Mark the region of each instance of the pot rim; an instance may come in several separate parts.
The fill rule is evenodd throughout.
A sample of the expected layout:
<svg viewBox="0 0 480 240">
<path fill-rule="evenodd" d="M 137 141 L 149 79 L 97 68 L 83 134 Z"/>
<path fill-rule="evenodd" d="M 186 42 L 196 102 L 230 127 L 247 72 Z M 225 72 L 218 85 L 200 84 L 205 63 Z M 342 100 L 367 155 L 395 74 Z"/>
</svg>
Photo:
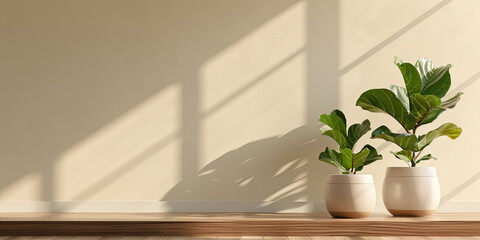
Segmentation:
<svg viewBox="0 0 480 240">
<path fill-rule="evenodd" d="M 437 177 L 436 168 L 431 166 L 427 166 L 423 167 L 387 167 L 385 177 Z"/>
<path fill-rule="evenodd" d="M 339 184 L 362 183 L 373 184 L 373 176 L 370 174 L 342 174 L 329 174 L 328 177 L 327 184 Z"/>
</svg>

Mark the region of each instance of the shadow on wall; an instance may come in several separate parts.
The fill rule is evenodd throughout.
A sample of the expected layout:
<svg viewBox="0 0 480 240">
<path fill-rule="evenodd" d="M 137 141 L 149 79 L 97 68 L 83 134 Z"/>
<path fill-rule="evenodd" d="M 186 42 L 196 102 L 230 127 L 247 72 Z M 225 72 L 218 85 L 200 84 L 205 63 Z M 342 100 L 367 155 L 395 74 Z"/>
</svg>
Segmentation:
<svg viewBox="0 0 480 240">
<path fill-rule="evenodd" d="M 188 156 L 188 152 L 197 153 L 198 84 L 198 68 L 209 58 L 298 1 L 294 0 L 270 1 L 174 1 L 123 1 L 106 3 L 90 2 L 56 2 L 52 1 L 33 3 L 28 8 L 23 4 L 12 4 L 0 8 L 1 16 L 16 23 L 0 25 L 1 31 L 9 38 L 2 38 L 1 46 L 9 46 L 0 59 L 0 65 L 4 67 L 0 75 L 0 106 L 2 110 L 2 123 L 0 127 L 0 189 L 4 189 L 30 173 L 41 174 L 41 184 L 37 200 L 54 201 L 59 197 L 59 191 L 55 187 L 56 179 L 55 166 L 63 152 L 92 135 L 148 98 L 172 84 L 184 86 L 182 94 L 182 138 L 187 139 L 182 145 L 186 169 L 196 158 Z M 75 173 L 88 174 L 99 171 L 88 168 L 91 161 L 114 168 L 125 159 L 84 158 L 82 168 Z M 88 200 L 109 185 L 70 186 L 90 193 L 77 201 Z M 115 180 L 128 173 L 128 169 L 109 182 L 125 199 L 129 199 L 129 189 L 115 184 Z M 116 149 L 107 141 L 100 149 Z"/>
<path fill-rule="evenodd" d="M 35 201 L 76 201 L 103 200 L 99 193 L 110 191 L 109 197 L 119 201 L 138 201 L 131 192 L 140 183 L 146 186 L 143 193 L 151 200 L 178 201 L 250 201 L 313 201 L 322 199 L 325 174 L 336 171 L 331 167 L 317 162 L 318 154 L 326 146 L 317 139 L 321 135 L 315 122 L 320 113 L 329 111 L 337 106 L 338 96 L 338 5 L 337 1 L 299 1 L 295 0 L 247 1 L 176 1 L 123 1 L 106 4 L 94 2 L 50 2 L 34 3 L 27 9 L 21 4 L 12 4 L 0 9 L 0 15 L 16 25 L 0 25 L 0 30 L 9 37 L 0 39 L 0 45 L 8 46 L 0 61 L 5 70 L 0 72 L 0 105 L 3 121 L 0 127 L 0 191 L 9 188 L 18 180 L 32 172 L 40 175 L 38 194 L 33 192 L 30 197 Z M 304 124 L 282 136 L 254 141 L 223 155 L 206 166 L 198 166 L 199 147 L 201 143 L 199 131 L 202 114 L 199 108 L 201 86 L 199 82 L 201 68 L 209 59 L 298 3 L 306 7 L 305 15 L 299 15 L 300 19 L 306 18 L 306 45 L 298 49 L 305 57 L 305 76 L 295 75 L 292 82 L 305 88 L 301 97 L 305 103 L 292 106 L 305 112 L 304 120 L 288 129 Z M 132 121 L 130 114 L 146 100 L 172 85 L 179 85 L 179 127 L 161 141 L 143 135 L 161 124 L 132 124 L 129 129 L 123 125 L 112 130 L 111 125 Z M 166 161 L 160 157 L 152 160 L 161 148 L 174 140 L 179 141 L 180 183 L 166 194 L 150 194 L 162 182 L 157 173 L 159 169 L 145 163 Z M 289 58 L 272 59 L 271 68 L 264 66 L 258 76 L 264 76 L 283 68 Z M 254 57 L 274 55 L 274 51 L 260 49 Z M 81 154 L 72 157 L 64 152 L 79 147 Z M 147 117 L 165 114 L 162 110 L 156 110 Z M 290 112 L 286 111 L 277 118 L 292 117 Z M 257 123 L 246 122 L 241 126 L 241 130 Z M 286 50 L 296 54 L 294 47 L 287 44 Z M 266 107 L 276 103 L 278 99 L 272 98 Z M 254 80 L 245 92 L 262 79 Z M 290 32 L 284 30 L 280 36 L 290 36 Z M 236 91 L 230 98 L 237 98 L 241 91 Z M 247 84 L 252 79 L 238 79 Z M 67 165 L 67 171 L 62 172 L 62 164 Z M 173 166 L 165 171 L 178 171 Z"/>
<path fill-rule="evenodd" d="M 317 126 L 306 125 L 295 129 L 282 136 L 263 139 L 249 143 L 239 148 L 224 154 L 201 169 L 195 177 L 182 181 L 171 190 L 161 201 L 166 201 L 172 212 L 186 211 L 187 206 L 178 202 L 187 202 L 193 198 L 196 203 L 203 202 L 231 203 L 233 198 L 239 201 L 252 203 L 255 205 L 243 205 L 252 208 L 247 210 L 261 212 L 280 211 L 303 206 L 308 199 L 308 173 L 321 176 L 320 182 L 324 183 L 328 175 L 337 172 L 335 168 L 317 160 L 319 152 L 325 148 L 325 143 Z M 211 209 L 205 211 L 226 210 L 215 206 Z M 323 188 L 318 188 L 319 194 L 323 194 Z M 239 211 L 233 205 L 231 211 Z M 284 204 L 275 204 L 281 202 L 287 202 L 288 206 Z M 308 162 L 314 160 L 313 164 Z"/>
<path fill-rule="evenodd" d="M 8 188 L 24 176 L 34 172 L 41 175 L 39 194 L 35 200 L 48 201 L 80 201 L 95 200 L 106 189 L 111 191 L 115 200 L 136 201 L 131 191 L 138 186 L 133 180 L 145 185 L 144 194 L 151 200 L 170 201 L 172 210 L 182 210 L 172 203 L 194 201 L 217 202 L 237 200 L 244 202 L 265 202 L 273 204 L 254 206 L 259 211 L 273 209 L 276 202 L 315 201 L 323 199 L 323 189 L 327 174 L 335 172 L 333 167 L 317 162 L 318 155 L 325 147 L 316 123 L 319 114 L 330 111 L 338 106 L 338 76 L 352 69 L 448 4 L 452 0 L 444 0 L 342 69 L 338 68 L 338 1 L 295 0 L 239 1 L 212 0 L 200 1 L 183 0 L 161 1 L 61 2 L 45 0 L 31 3 L 28 8 L 17 2 L 0 7 L 0 16 L 7 21 L 0 21 L 0 29 L 6 37 L 0 39 L 0 46 L 7 46 L 0 57 L 0 106 L 2 117 L 0 128 L 0 190 Z M 203 115 L 199 106 L 201 99 L 200 71 L 206 62 L 275 17 L 299 3 L 305 4 L 307 16 L 301 15 L 306 21 L 306 45 L 296 51 L 289 45 L 292 55 L 273 60 L 271 66 L 259 71 L 259 79 L 238 79 L 247 86 L 228 95 L 226 104 L 238 114 L 249 115 L 229 105 L 232 101 L 251 89 L 266 76 L 281 69 L 294 57 L 305 53 L 306 82 L 298 82 L 305 85 L 305 104 L 293 106 L 305 111 L 304 122 L 290 128 L 305 124 L 281 136 L 262 139 L 248 143 L 213 160 L 207 166 L 199 166 L 198 156 L 202 140 L 199 131 Z M 110 134 L 104 128 L 138 107 L 147 99 L 172 85 L 180 86 L 180 126 L 162 140 L 152 138 L 139 143 L 138 139 L 145 139 L 144 135 L 161 124 L 153 124 L 151 129 L 145 125 L 135 125 L 125 133 L 122 127 L 95 147 L 88 141 L 91 136 Z M 163 180 L 157 177 L 159 169 L 145 163 L 166 161 L 154 155 L 175 140 L 179 143 L 179 164 L 181 181 L 165 195 L 154 193 Z M 65 151 L 86 140 L 85 154 L 75 159 L 65 178 L 58 178 L 60 158 Z M 446 201 L 480 177 L 478 173 L 446 196 Z M 72 196 L 64 197 L 57 183 L 73 179 L 70 173 L 81 180 L 64 185 Z M 275 51 L 259 49 L 253 57 L 274 55 Z M 465 87 L 479 79 L 477 74 L 460 87 Z M 241 125 L 239 132 L 252 125 L 261 123 L 248 122 Z M 270 100 L 269 107 L 284 95 Z M 166 113 L 156 109 L 153 117 Z M 284 29 L 284 41 L 291 33 Z M 269 45 L 279 45 L 279 37 Z M 87 182 L 83 176 L 97 177 Z M 277 118 L 292 116 L 285 112 Z M 163 171 L 178 171 L 173 167 Z M 103 167 L 101 172 L 95 166 Z"/>
</svg>

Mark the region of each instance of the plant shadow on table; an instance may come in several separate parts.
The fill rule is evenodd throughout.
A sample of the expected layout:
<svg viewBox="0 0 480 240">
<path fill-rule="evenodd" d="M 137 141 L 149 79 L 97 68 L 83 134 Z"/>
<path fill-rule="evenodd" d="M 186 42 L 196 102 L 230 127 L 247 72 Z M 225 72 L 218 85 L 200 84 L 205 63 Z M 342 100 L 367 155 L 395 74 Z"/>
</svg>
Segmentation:
<svg viewBox="0 0 480 240">
<path fill-rule="evenodd" d="M 337 172 L 334 168 L 318 161 L 318 153 L 325 148 L 325 141 L 318 130 L 318 126 L 305 125 L 295 129 L 281 136 L 267 138 L 245 144 L 239 148 L 226 153 L 201 168 L 195 176 L 189 176 L 174 187 L 160 200 L 169 203 L 170 211 L 177 212 L 197 210 L 188 208 L 188 202 L 202 203 L 215 202 L 227 203 L 240 202 L 247 204 L 251 211 L 260 212 L 280 211 L 305 205 L 307 201 L 317 201 L 322 200 L 327 174 Z M 220 209 L 215 206 L 211 206 L 204 211 L 214 211 Z M 280 202 L 288 202 L 288 204 L 277 204 Z M 234 206 L 231 211 L 236 211 Z"/>
</svg>

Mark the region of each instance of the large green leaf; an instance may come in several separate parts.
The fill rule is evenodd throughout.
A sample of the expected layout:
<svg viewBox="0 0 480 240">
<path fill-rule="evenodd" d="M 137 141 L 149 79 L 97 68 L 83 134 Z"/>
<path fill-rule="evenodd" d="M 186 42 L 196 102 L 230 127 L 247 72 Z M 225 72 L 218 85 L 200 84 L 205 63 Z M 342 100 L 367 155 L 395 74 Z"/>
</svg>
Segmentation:
<svg viewBox="0 0 480 240">
<path fill-rule="evenodd" d="M 401 60 L 396 57 L 395 58 L 394 63 L 397 65 L 401 72 L 404 79 L 404 80 L 408 95 L 409 96 L 416 93 L 420 93 L 422 88 L 422 83 L 420 75 L 416 68 L 412 64 L 408 63 L 405 63 Z"/>
<path fill-rule="evenodd" d="M 452 139 L 455 139 L 461 135 L 462 129 L 456 125 L 452 123 L 446 123 L 435 129 L 431 131 L 430 131 L 426 134 L 418 137 L 418 145 L 417 149 L 420 150 L 424 149 L 427 146 L 436 138 L 440 137 L 441 136 L 446 136 Z"/>
<path fill-rule="evenodd" d="M 413 129 L 415 125 L 415 122 L 409 114 L 407 110 L 393 92 L 387 89 L 371 89 L 364 92 L 357 100 L 356 105 L 362 107 L 362 109 L 373 112 L 383 112 L 388 114 L 395 118 L 404 128 L 409 129 Z"/>
<path fill-rule="evenodd" d="M 451 83 L 451 77 L 450 79 L 449 69 L 453 66 L 449 64 L 448 65 L 439 67 L 434 69 L 428 73 L 426 78 L 427 80 L 421 92 L 422 95 L 434 95 L 440 98 L 444 97 L 450 87 Z"/>
<path fill-rule="evenodd" d="M 372 138 L 377 139 L 379 138 L 394 143 L 399 146 L 404 150 L 417 151 L 417 139 L 415 135 L 411 134 L 399 134 L 391 132 L 385 125 L 378 127 L 377 129 L 372 132 Z"/>
<path fill-rule="evenodd" d="M 319 121 L 323 122 L 324 123 L 332 129 L 337 131 L 341 133 L 342 135 L 346 136 L 346 122 L 344 115 L 338 110 L 333 110 L 330 115 L 326 114 L 322 114 L 320 117 Z M 340 114 L 341 113 L 340 117 L 338 114 Z"/>
<path fill-rule="evenodd" d="M 352 149 L 346 148 L 344 148 L 340 149 L 344 168 L 357 168 L 361 166 L 367 157 L 370 151 L 370 150 L 366 148 L 356 154 L 353 154 Z"/>
<path fill-rule="evenodd" d="M 347 142 L 346 146 L 349 148 L 353 148 L 355 144 L 359 139 L 359 138 L 365 134 L 371 129 L 370 126 L 370 122 L 367 118 L 367 120 L 365 120 L 360 124 L 354 124 L 349 127 L 348 131 L 348 135 L 346 140 Z"/>
<path fill-rule="evenodd" d="M 368 155 L 362 164 L 362 165 L 357 168 L 356 167 L 356 171 L 361 171 L 363 168 L 364 167 L 378 160 L 379 160 L 383 159 L 382 155 L 379 155 L 376 150 L 373 146 L 367 144 L 362 148 L 362 152 L 364 149 L 368 149 L 369 150 L 369 154 Z"/>
<path fill-rule="evenodd" d="M 430 59 L 426 58 L 422 58 L 418 60 L 417 61 L 415 65 L 415 66 L 420 75 L 422 82 L 422 89 L 425 85 L 427 81 L 427 79 L 426 78 L 428 73 L 434 69 L 434 66 Z"/>
<path fill-rule="evenodd" d="M 414 117 L 415 117 L 416 121 L 417 122 L 422 119 L 434 108 L 438 108 L 439 107 L 441 103 L 441 99 L 433 95 L 427 95 L 425 96 L 417 93 L 410 96 L 411 108 L 410 114 Z"/>
<path fill-rule="evenodd" d="M 320 153 L 319 158 L 319 160 L 330 164 L 338 168 L 344 172 L 349 170 L 345 168 L 342 161 L 342 157 L 341 154 L 334 150 L 327 147 L 324 152 Z"/>
<path fill-rule="evenodd" d="M 455 107 L 456 103 L 460 100 L 461 96 L 462 94 L 463 96 L 463 92 L 458 92 L 455 96 L 447 100 L 443 101 L 442 102 L 440 106 L 443 108 L 451 108 Z"/>
<path fill-rule="evenodd" d="M 408 97 L 406 88 L 394 85 L 391 85 L 387 88 L 394 93 L 396 97 L 397 97 L 406 109 L 408 111 L 410 111 L 410 106 L 409 97 Z"/>
</svg>

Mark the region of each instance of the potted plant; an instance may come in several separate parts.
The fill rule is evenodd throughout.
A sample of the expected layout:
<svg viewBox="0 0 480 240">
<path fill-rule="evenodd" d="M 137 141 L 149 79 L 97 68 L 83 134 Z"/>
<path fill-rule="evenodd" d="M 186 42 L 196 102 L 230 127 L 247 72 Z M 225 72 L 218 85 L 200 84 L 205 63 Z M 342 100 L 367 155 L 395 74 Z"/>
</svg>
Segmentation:
<svg viewBox="0 0 480 240">
<path fill-rule="evenodd" d="M 420 162 L 435 159 L 431 154 L 423 154 L 424 150 L 435 139 L 443 135 L 455 140 L 463 130 L 452 123 L 446 123 L 422 135 L 416 135 L 419 127 L 433 122 L 443 112 L 448 109 L 453 108 L 460 99 L 462 92 L 458 93 L 450 99 L 442 100 L 451 86 L 451 79 L 449 71 L 452 65 L 435 67 L 429 59 L 425 58 L 419 59 L 415 64 L 405 63 L 396 57 L 394 62 L 398 67 L 403 76 L 405 87 L 392 85 L 386 89 L 385 88 L 368 90 L 361 95 L 355 104 L 368 111 L 387 113 L 395 119 L 403 129 L 404 133 L 395 133 L 385 126 L 381 126 L 372 132 L 372 138 L 385 140 L 395 144 L 402 149 L 391 153 L 397 158 L 406 162 L 410 167 L 388 167 L 383 186 L 383 202 L 390 213 L 396 216 L 429 216 L 437 209 L 440 199 L 440 190 L 435 167 L 416 167 Z"/>
<path fill-rule="evenodd" d="M 326 207 L 331 216 L 336 217 L 347 217 L 351 218 L 366 217 L 372 213 L 375 207 L 376 199 L 376 194 L 372 176 L 355 174 L 360 171 L 367 165 L 383 158 L 377 154 L 376 148 L 366 144 L 359 152 L 354 153 L 354 146 L 359 139 L 371 129 L 369 120 L 364 120 L 360 125 L 359 123 L 351 125 L 347 131 L 346 119 L 343 113 L 339 110 L 333 110 L 330 115 L 326 114 L 321 115 L 319 121 L 325 124 L 321 129 L 322 133 L 332 138 L 338 143 L 339 151 L 326 147 L 325 151 L 319 154 L 319 160 L 330 164 L 341 170 L 342 174 L 330 174 L 326 186 Z"/>
</svg>

